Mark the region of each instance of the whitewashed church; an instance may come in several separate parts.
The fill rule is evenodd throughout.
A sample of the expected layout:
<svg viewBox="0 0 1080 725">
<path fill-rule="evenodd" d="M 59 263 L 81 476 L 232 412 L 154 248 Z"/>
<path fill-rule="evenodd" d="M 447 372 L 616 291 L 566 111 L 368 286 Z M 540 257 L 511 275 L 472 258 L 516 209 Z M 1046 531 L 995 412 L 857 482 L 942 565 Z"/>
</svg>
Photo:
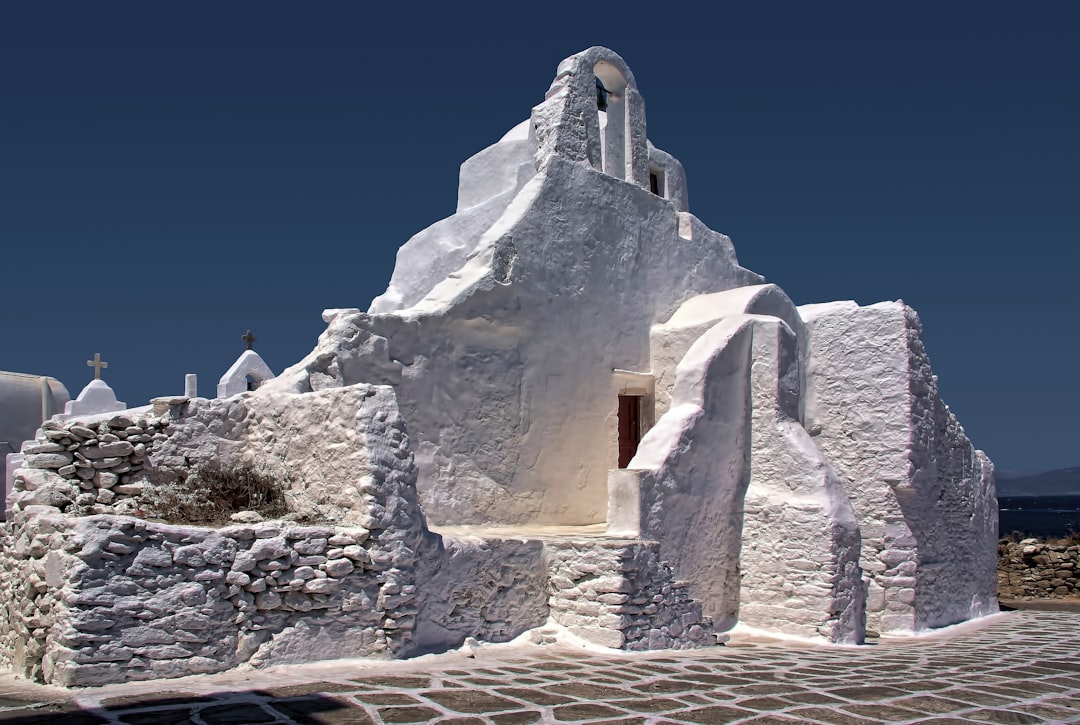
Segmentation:
<svg viewBox="0 0 1080 725">
<path fill-rule="evenodd" d="M 888 637 L 948 625 L 996 611 L 997 512 L 992 463 L 973 446 L 939 396 L 914 311 L 900 302 L 795 305 L 780 288 L 738 264 L 733 244 L 690 214 L 683 166 L 647 139 L 644 105 L 629 67 L 611 50 L 595 47 L 563 60 L 547 93 L 528 118 L 461 166 L 457 212 L 418 233 L 400 248 L 390 285 L 367 309 L 325 310 L 326 329 L 311 354 L 276 377 L 256 365 L 257 385 L 219 388 L 220 397 L 175 396 L 138 411 L 46 423 L 15 475 L 4 532 L 0 596 L 10 614 L 0 621 L 1 658 L 27 675 L 58 684 L 82 685 L 347 656 L 406 656 L 456 647 L 467 637 L 502 642 L 544 625 L 558 625 L 597 644 L 633 650 L 713 645 L 736 625 L 838 643 L 861 643 L 868 631 Z M 140 497 L 209 461 L 270 467 L 287 482 L 290 513 L 284 519 L 206 528 L 147 520 Z"/>
</svg>

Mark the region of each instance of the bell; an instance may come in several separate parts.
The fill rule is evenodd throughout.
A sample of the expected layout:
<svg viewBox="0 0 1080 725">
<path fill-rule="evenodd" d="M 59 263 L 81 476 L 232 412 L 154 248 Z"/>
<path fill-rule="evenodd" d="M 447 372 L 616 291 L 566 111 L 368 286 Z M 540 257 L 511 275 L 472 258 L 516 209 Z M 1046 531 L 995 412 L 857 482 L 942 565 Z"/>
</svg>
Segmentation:
<svg viewBox="0 0 1080 725">
<path fill-rule="evenodd" d="M 608 107 L 608 95 L 609 91 L 607 91 L 599 77 L 594 77 L 595 79 L 597 98 L 597 108 L 601 111 L 606 111 Z"/>
</svg>

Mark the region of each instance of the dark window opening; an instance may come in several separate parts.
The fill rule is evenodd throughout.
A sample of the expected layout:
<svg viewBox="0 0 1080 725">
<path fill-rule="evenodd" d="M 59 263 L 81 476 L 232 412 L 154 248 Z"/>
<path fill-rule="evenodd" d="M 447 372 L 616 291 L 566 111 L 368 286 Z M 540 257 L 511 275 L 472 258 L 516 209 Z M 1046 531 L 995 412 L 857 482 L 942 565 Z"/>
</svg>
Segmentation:
<svg viewBox="0 0 1080 725">
<path fill-rule="evenodd" d="M 663 170 L 653 167 L 655 168 L 650 168 L 649 180 L 650 186 L 650 191 L 655 195 L 663 197 L 665 196 L 665 179 Z"/>
<path fill-rule="evenodd" d="M 619 395 L 618 422 L 618 468 L 626 468 L 636 453 L 641 435 L 641 415 L 640 396 L 628 395 Z"/>
<path fill-rule="evenodd" d="M 253 391 L 257 389 L 259 383 L 250 375 L 246 375 L 246 391 Z"/>
</svg>

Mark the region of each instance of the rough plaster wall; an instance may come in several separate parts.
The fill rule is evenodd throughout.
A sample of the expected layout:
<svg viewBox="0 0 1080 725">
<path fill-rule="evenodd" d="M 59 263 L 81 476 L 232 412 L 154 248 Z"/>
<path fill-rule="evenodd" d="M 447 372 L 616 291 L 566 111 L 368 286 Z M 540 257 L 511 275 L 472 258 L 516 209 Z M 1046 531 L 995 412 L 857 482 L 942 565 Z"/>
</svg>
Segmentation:
<svg viewBox="0 0 1080 725">
<path fill-rule="evenodd" d="M 484 235 L 503 214 L 518 193 L 535 173 L 534 146 L 530 140 L 502 140 L 473 156 L 462 164 L 459 176 L 458 208 L 455 214 L 431 225 L 415 235 L 398 250 L 395 267 L 387 290 L 373 300 L 369 308 L 370 313 L 387 313 L 411 307 L 424 297 L 434 286 L 463 265 Z"/>
<path fill-rule="evenodd" d="M 537 168 L 542 172 L 554 158 L 561 157 L 574 162 L 585 163 L 600 170 L 603 163 L 602 140 L 596 98 L 594 66 L 600 61 L 607 63 L 620 75 L 625 83 L 627 95 L 635 91 L 636 85 L 632 72 L 621 58 L 610 50 L 594 47 L 563 60 L 558 67 L 556 76 L 546 94 L 545 101 L 533 108 L 532 119 L 536 141 L 536 154 Z M 627 129 L 633 139 L 633 129 Z M 642 134 L 644 129 L 642 116 Z"/>
<path fill-rule="evenodd" d="M 863 592 L 858 564 L 859 536 L 853 513 L 839 480 L 800 424 L 802 400 L 801 340 L 805 338 L 803 323 L 794 305 L 776 285 L 757 285 L 696 297 L 685 302 L 667 322 L 651 329 L 652 370 L 656 378 L 657 414 L 667 412 L 684 355 L 719 319 L 738 319 L 744 313 L 753 313 L 753 361 L 746 373 L 751 376 L 753 389 L 753 432 L 751 438 L 752 479 L 744 503 L 739 620 L 759 627 L 807 636 L 820 636 L 833 641 L 862 641 Z"/>
<path fill-rule="evenodd" d="M 739 561 L 743 520 L 743 499 L 750 479 L 751 411 L 749 376 L 751 357 L 752 327 L 749 319 L 736 317 L 716 324 L 693 344 L 678 366 L 670 409 L 643 438 L 629 468 L 641 470 L 641 538 L 659 540 L 663 558 L 671 562 L 679 578 L 690 581 L 690 593 L 721 630 L 730 628 L 737 621 L 739 604 Z"/>
<path fill-rule="evenodd" d="M 654 167 L 660 170 L 663 174 L 663 184 L 660 190 L 661 194 L 672 201 L 678 211 L 684 213 L 688 211 L 688 200 L 687 183 L 684 169 L 680 161 L 666 152 L 655 147 L 650 141 L 647 145 L 650 170 L 650 175 Z"/>
<path fill-rule="evenodd" d="M 674 385 L 676 367 L 694 342 L 721 319 L 740 314 L 766 315 L 782 319 L 795 331 L 800 344 L 804 336 L 802 323 L 795 306 L 781 289 L 773 284 L 745 286 L 725 291 L 692 297 L 682 304 L 668 320 L 650 329 L 650 370 L 655 379 L 655 414 L 658 419 L 670 408 L 671 390 Z"/>
<path fill-rule="evenodd" d="M 808 329 L 806 425 L 845 482 L 863 534 L 862 566 L 868 578 L 867 627 L 886 633 L 902 633 L 951 623 L 996 610 L 995 589 L 996 502 L 991 465 L 982 453 L 974 450 L 940 397 L 921 343 L 917 315 L 901 303 L 883 303 L 859 308 L 853 301 L 799 307 Z"/>
<path fill-rule="evenodd" d="M 741 556 L 740 621 L 759 628 L 805 636 L 819 636 L 833 642 L 860 643 L 864 635 L 864 594 L 859 567 L 860 537 L 855 515 L 839 477 L 799 423 L 800 392 L 798 344 L 794 332 L 778 318 L 752 316 L 753 344 L 751 371 L 752 418 L 751 480 L 745 496 Z"/>
<path fill-rule="evenodd" d="M 517 192 L 535 172 L 535 143 L 530 137 L 531 121 L 527 119 L 515 127 L 496 143 L 479 152 L 462 163 L 459 173 L 457 212 L 476 206 L 507 192 Z"/>
<path fill-rule="evenodd" d="M 692 582 L 690 592 L 722 629 L 732 626 L 737 619 L 763 628 L 846 643 L 862 641 L 863 593 L 858 565 L 859 537 L 855 517 L 840 482 L 799 423 L 799 350 L 794 332 L 779 318 L 733 313 L 717 323 L 694 341 L 676 368 L 670 409 L 644 437 L 630 468 L 641 469 L 641 537 L 656 538 L 680 576 Z M 684 343 L 677 320 L 670 327 L 673 351 Z M 700 316 L 693 310 L 687 310 L 682 321 Z"/>
<path fill-rule="evenodd" d="M 544 102 L 533 109 L 529 139 L 538 173 L 522 186 L 501 217 L 484 232 L 458 268 L 430 287 L 431 260 L 400 257 L 394 280 L 422 279 L 409 294 L 430 286 L 423 299 L 392 314 L 362 314 L 355 310 L 332 310 L 324 315 L 330 325 L 313 353 L 260 390 L 303 392 L 363 382 L 394 385 L 415 441 L 422 496 L 428 516 L 436 523 L 594 523 L 604 519 L 607 472 L 617 462 L 617 407 L 611 384 L 613 369 L 643 371 L 649 360 L 647 331 L 689 297 L 762 281 L 760 277 L 738 266 L 730 241 L 681 211 L 686 189 L 672 202 L 647 191 L 649 154 L 643 104 L 626 63 L 609 49 L 593 48 L 564 60 Z M 594 74 L 619 79 L 626 168 L 612 168 L 613 176 L 601 172 L 603 139 L 595 98 Z M 503 143 L 522 143 L 519 129 Z M 371 310 L 386 310 L 381 300 Z"/>
<path fill-rule="evenodd" d="M 421 472 L 420 489 L 427 515 L 436 523 L 594 523 L 604 518 L 607 470 L 615 466 L 616 399 L 611 393 L 612 369 L 644 370 L 648 363 L 648 329 L 693 294 L 732 288 L 761 278 L 731 263 L 715 236 L 701 233 L 690 240 L 678 236 L 678 217 L 671 203 L 637 187 L 584 166 L 555 159 L 521 193 L 529 198 L 516 221 L 418 305 L 395 315 L 367 315 L 354 311 L 333 311 L 316 351 L 263 388 L 301 391 L 360 382 L 393 383 L 412 435 Z"/>
</svg>

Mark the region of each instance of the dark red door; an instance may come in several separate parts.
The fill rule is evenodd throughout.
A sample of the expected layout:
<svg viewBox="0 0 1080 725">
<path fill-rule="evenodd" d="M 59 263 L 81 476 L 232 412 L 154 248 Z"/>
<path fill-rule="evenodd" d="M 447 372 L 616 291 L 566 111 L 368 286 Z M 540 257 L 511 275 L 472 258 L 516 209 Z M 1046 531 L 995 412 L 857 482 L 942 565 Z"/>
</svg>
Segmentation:
<svg viewBox="0 0 1080 725">
<path fill-rule="evenodd" d="M 640 396 L 619 395 L 618 422 L 618 441 L 619 449 L 618 468 L 626 468 L 636 453 L 640 439 Z"/>
</svg>

